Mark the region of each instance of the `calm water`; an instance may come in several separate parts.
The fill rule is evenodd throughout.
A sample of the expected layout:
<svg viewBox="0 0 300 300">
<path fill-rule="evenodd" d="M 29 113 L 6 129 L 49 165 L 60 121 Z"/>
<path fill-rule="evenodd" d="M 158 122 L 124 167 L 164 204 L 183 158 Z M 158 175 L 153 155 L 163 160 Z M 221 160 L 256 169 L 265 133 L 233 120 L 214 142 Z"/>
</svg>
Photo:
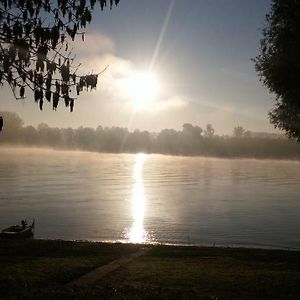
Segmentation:
<svg viewBox="0 0 300 300">
<path fill-rule="evenodd" d="M 236 160 L 205 158 L 187 158 L 156 155 L 120 155 L 28 149 L 18 149 L 0 148 L 0 223 L 1 229 L 24 218 L 36 218 L 36 238 L 75 239 L 102 241 L 156 242 L 181 244 L 230 245 L 300 248 L 300 162 L 263 160 Z"/>
</svg>

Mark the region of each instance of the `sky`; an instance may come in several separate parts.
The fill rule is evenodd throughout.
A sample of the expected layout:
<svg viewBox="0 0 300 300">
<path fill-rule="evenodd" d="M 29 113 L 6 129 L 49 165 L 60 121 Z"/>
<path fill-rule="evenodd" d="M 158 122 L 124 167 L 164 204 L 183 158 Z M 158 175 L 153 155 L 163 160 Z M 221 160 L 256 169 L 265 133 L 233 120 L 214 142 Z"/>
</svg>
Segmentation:
<svg viewBox="0 0 300 300">
<path fill-rule="evenodd" d="M 19 114 L 27 125 L 37 125 L 43 122 L 55 127 L 79 127 L 116 126 L 127 127 L 131 130 L 137 128 L 154 132 L 166 128 L 181 129 L 185 122 L 205 128 L 206 124 L 212 124 L 217 134 L 230 134 L 235 126 L 243 126 L 246 130 L 257 131 L 274 132 L 273 126 L 269 124 L 268 113 L 272 108 L 274 98 L 260 82 L 251 59 L 258 55 L 261 30 L 265 24 L 265 16 L 270 8 L 270 0 L 254 0 L 250 1 L 232 0 L 199 0 L 191 1 L 169 0 L 121 0 L 117 8 L 101 12 L 97 5 L 93 15 L 92 23 L 87 27 L 85 42 L 78 39 L 73 46 L 77 63 L 82 63 L 79 73 L 99 72 L 109 65 L 108 69 L 100 76 L 97 90 L 82 93 L 75 102 L 75 110 L 72 114 L 61 103 L 56 112 L 46 102 L 42 112 L 28 94 L 25 100 L 15 100 L 10 90 L 5 86 L 0 89 L 0 111 L 13 111 Z"/>
</svg>

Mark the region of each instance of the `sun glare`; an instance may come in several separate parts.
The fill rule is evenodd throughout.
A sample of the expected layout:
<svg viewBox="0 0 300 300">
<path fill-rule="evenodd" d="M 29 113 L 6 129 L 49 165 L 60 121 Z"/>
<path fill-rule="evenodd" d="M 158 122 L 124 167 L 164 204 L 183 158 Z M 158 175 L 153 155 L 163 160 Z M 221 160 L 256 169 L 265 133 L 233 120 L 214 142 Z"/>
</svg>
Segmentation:
<svg viewBox="0 0 300 300">
<path fill-rule="evenodd" d="M 143 167 L 144 163 L 147 159 L 146 155 L 142 153 L 136 155 L 136 159 L 135 164 L 134 171 L 133 175 L 134 183 L 132 198 L 132 207 L 133 223 L 129 231 L 125 235 L 131 243 L 144 243 L 149 239 L 148 234 L 144 228 L 144 219 L 146 200 L 143 183 Z"/>
<path fill-rule="evenodd" d="M 159 89 L 158 83 L 153 73 L 147 72 L 142 72 L 134 75 L 130 77 L 126 80 L 125 88 L 127 93 L 129 97 L 133 102 L 135 109 L 139 110 L 148 108 L 152 104 L 156 97 Z"/>
</svg>

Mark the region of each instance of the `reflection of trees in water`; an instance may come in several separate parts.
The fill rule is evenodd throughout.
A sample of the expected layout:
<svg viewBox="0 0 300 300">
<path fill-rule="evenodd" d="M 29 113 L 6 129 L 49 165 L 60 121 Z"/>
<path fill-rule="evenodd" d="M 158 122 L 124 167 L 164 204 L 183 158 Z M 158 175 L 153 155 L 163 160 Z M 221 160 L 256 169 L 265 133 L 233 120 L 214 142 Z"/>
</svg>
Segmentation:
<svg viewBox="0 0 300 300">
<path fill-rule="evenodd" d="M 22 119 L 16 113 L 0 112 L 3 117 L 5 124 L 1 133 L 0 143 L 22 143 L 26 145 L 45 146 L 67 149 L 75 149 L 92 151 L 117 153 L 124 152 L 136 153 L 140 152 L 149 153 L 158 153 L 176 155 L 194 155 L 224 157 L 245 157 L 268 158 L 299 158 L 299 145 L 281 135 L 262 133 L 255 133 L 245 130 L 240 126 L 234 127 L 233 136 L 222 136 L 216 135 L 211 123 L 207 125 L 205 130 L 198 126 L 194 126 L 188 123 L 184 124 L 182 130 L 164 129 L 158 133 L 151 133 L 147 131 L 136 130 L 130 133 L 127 128 L 115 127 L 106 127 L 98 126 L 97 129 L 80 127 L 76 129 L 68 128 L 52 128 L 43 123 L 36 127 L 30 126 L 24 127 Z"/>
</svg>

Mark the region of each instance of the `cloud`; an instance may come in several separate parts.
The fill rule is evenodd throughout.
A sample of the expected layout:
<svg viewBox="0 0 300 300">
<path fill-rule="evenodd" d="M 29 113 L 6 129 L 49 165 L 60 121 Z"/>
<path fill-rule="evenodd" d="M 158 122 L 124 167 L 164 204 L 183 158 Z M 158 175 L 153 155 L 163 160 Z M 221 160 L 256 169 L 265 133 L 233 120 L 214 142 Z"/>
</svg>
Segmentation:
<svg viewBox="0 0 300 300">
<path fill-rule="evenodd" d="M 92 32 L 94 33 L 89 33 L 85 34 L 83 42 L 81 37 L 77 37 L 74 42 L 69 42 L 70 46 L 70 48 L 73 47 L 76 53 L 79 57 L 81 59 L 88 58 L 100 55 L 107 53 L 113 53 L 115 49 L 115 44 L 113 40 L 109 37 L 101 33 L 96 33 Z"/>
<path fill-rule="evenodd" d="M 115 47 L 114 41 L 109 37 L 100 33 L 92 33 L 87 35 L 86 34 L 85 43 L 78 39 L 74 43 L 74 52 L 79 54 L 78 62 L 82 63 L 78 71 L 79 75 L 91 73 L 97 73 L 109 66 L 105 72 L 99 76 L 97 91 L 88 95 L 89 99 L 96 99 L 98 97 L 105 100 L 102 101 L 103 106 L 106 103 L 117 105 L 122 105 L 128 108 L 128 111 L 132 111 L 134 107 L 134 102 L 124 87 L 129 78 L 133 77 L 145 70 L 141 70 L 136 67 L 133 61 L 123 58 L 114 53 Z M 173 90 L 167 91 L 165 86 L 163 86 L 163 80 L 158 80 L 161 84 L 161 90 L 155 97 L 151 103 L 141 110 L 150 114 L 157 114 L 164 111 L 179 110 L 187 106 L 189 102 L 186 97 L 180 95 L 176 95 Z M 81 97 L 86 97 L 83 93 Z"/>
<path fill-rule="evenodd" d="M 170 97 L 165 99 L 163 98 L 159 98 L 154 101 L 152 105 L 150 105 L 150 109 L 149 111 L 154 113 L 171 110 L 179 110 L 184 108 L 187 107 L 189 102 L 188 101 L 185 96 L 176 95 L 174 96 L 170 96 Z"/>
</svg>

